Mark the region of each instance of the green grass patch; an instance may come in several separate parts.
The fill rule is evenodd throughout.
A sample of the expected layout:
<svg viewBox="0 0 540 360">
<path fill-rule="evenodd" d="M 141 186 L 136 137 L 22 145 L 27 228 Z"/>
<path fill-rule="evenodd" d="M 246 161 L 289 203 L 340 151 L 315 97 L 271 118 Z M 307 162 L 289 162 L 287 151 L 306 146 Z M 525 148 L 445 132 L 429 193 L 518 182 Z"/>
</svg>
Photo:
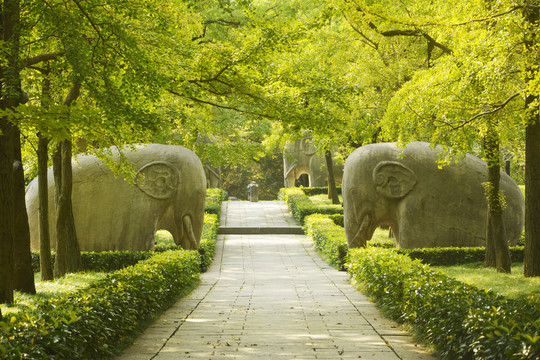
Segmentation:
<svg viewBox="0 0 540 360">
<path fill-rule="evenodd" d="M 171 233 L 165 230 L 158 230 L 155 235 L 155 237 L 156 245 L 171 246 L 176 245 L 174 242 L 173 238 Z"/>
<path fill-rule="evenodd" d="M 328 199 L 328 196 L 325 194 L 318 194 L 320 195 L 309 196 L 310 200 L 317 206 L 324 205 L 328 206 L 329 205 L 334 205 L 331 199 Z M 343 201 L 343 200 L 341 195 L 338 195 L 341 204 Z"/>
<path fill-rule="evenodd" d="M 458 280 L 482 289 L 490 289 L 496 293 L 515 300 L 522 300 L 526 299 L 535 305 L 540 310 L 540 278 L 530 278 L 524 277 L 523 263 L 512 263 L 511 274 L 504 274 L 498 273 L 494 268 L 485 268 L 482 262 L 461 265 L 439 267 L 448 275 Z"/>
<path fill-rule="evenodd" d="M 41 277 L 40 273 L 34 273 L 37 294 L 31 295 L 17 291 L 14 294 L 14 304 L 0 304 L 0 307 L 3 315 L 8 315 L 23 311 L 35 310 L 37 302 L 46 299 L 51 299 L 55 297 L 64 296 L 75 291 L 81 291 L 91 286 L 94 282 L 106 277 L 106 273 L 92 272 L 86 272 L 82 273 L 76 273 L 68 274 L 64 277 L 50 281 L 41 281 Z"/>
</svg>

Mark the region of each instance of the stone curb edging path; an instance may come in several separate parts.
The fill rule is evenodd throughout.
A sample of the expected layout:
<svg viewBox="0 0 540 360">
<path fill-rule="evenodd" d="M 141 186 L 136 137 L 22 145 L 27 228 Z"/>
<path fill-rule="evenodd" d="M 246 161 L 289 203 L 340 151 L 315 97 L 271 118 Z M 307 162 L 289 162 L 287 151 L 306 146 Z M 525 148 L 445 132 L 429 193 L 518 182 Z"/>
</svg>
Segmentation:
<svg viewBox="0 0 540 360">
<path fill-rule="evenodd" d="M 337 271 L 322 261 L 314 250 L 310 240 L 305 235 L 263 234 L 219 234 L 215 260 L 208 271 L 201 276 L 201 284 L 190 294 L 179 301 L 142 334 L 117 360 L 159 359 L 352 359 L 436 359 L 420 347 L 415 345 L 407 334 L 394 323 L 384 318 L 372 303 L 350 284 L 346 273 Z M 283 202 L 227 202 L 222 205 L 222 226 L 229 228 L 292 228 L 297 227 Z"/>
</svg>

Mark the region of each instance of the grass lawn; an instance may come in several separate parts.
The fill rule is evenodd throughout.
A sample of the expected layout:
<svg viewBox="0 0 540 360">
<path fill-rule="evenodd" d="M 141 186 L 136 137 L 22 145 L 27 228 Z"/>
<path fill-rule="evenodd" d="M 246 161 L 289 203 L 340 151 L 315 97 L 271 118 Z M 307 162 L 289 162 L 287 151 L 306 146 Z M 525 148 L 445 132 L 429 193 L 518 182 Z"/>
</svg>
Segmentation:
<svg viewBox="0 0 540 360">
<path fill-rule="evenodd" d="M 327 194 L 322 194 L 318 195 L 314 195 L 309 197 L 312 202 L 318 205 L 333 205 L 331 199 L 328 199 L 328 198 Z M 338 195 L 341 205 L 343 202 L 342 195 Z"/>
<path fill-rule="evenodd" d="M 158 230 L 155 235 L 155 239 L 156 243 L 166 245 L 175 245 L 172 235 L 170 232 L 163 230 Z"/>
<path fill-rule="evenodd" d="M 107 273 L 86 272 L 88 273 L 80 273 L 68 274 L 63 278 L 58 279 L 51 281 L 42 282 L 40 273 L 34 273 L 37 295 L 29 295 L 16 291 L 14 294 L 14 304 L 0 304 L 0 308 L 3 315 L 7 315 L 22 311 L 27 311 L 35 307 L 35 302 L 41 299 L 45 299 L 66 294 L 70 292 L 83 289 L 88 287 L 94 282 L 105 277 Z M 164 244 L 174 244 L 171 233 L 165 231 L 158 231 L 156 234 L 156 242 Z"/>
<path fill-rule="evenodd" d="M 523 277 L 523 263 L 512 263 L 511 274 L 503 274 L 497 273 L 495 269 L 489 268 L 484 268 L 483 263 L 472 263 L 458 266 L 438 267 L 442 269 L 450 276 L 462 281 L 480 288 L 490 289 L 497 293 L 509 298 L 516 299 L 528 299 L 532 302 L 540 309 L 540 277 L 530 278 Z"/>
<path fill-rule="evenodd" d="M 11 313 L 33 309 L 36 301 L 66 294 L 70 292 L 86 288 L 90 286 L 94 282 L 105 277 L 107 273 L 92 273 L 80 273 L 68 274 L 63 278 L 57 279 L 53 281 L 49 281 L 41 282 L 40 273 L 34 273 L 37 295 L 29 295 L 16 291 L 14 294 L 14 304 L 1 304 L 0 307 L 3 315 L 7 315 Z"/>
</svg>

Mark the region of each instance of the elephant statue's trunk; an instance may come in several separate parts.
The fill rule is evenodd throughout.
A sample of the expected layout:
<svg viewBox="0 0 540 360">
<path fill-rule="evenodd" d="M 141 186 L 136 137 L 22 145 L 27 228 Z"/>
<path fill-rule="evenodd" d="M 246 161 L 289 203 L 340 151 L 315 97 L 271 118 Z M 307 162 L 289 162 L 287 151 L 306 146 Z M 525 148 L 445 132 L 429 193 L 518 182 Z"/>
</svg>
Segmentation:
<svg viewBox="0 0 540 360">
<path fill-rule="evenodd" d="M 198 243 L 195 236 L 193 229 L 192 221 L 191 216 L 187 215 L 185 215 L 182 220 L 183 222 L 183 226 L 184 234 L 183 234 L 189 241 L 189 247 L 186 249 L 197 250 L 198 248 Z"/>
<path fill-rule="evenodd" d="M 372 218 L 370 214 L 366 214 L 362 219 L 361 224 L 358 230 L 355 234 L 351 242 L 352 247 L 365 247 L 367 242 L 368 239 L 369 241 L 369 233 L 368 231 L 371 224 L 371 222 Z"/>
</svg>

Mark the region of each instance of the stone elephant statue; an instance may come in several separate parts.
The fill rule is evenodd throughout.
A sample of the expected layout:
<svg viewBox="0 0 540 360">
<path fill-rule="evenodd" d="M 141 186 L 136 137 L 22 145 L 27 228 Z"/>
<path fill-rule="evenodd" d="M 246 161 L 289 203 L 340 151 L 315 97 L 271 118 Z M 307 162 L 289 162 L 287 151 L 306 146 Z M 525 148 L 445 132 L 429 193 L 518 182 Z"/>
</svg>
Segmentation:
<svg viewBox="0 0 540 360">
<path fill-rule="evenodd" d="M 73 212 L 80 247 L 82 251 L 139 250 L 153 249 L 155 232 L 159 230 L 166 230 L 171 233 L 176 243 L 186 249 L 197 249 L 201 236 L 204 219 L 206 181 L 203 167 L 199 158 L 192 151 L 180 146 L 151 144 L 137 146 L 136 151 L 126 150 L 122 151 L 137 173 L 135 181 L 130 183 L 120 177 L 115 177 L 109 167 L 95 156 L 87 155 L 77 156 L 73 163 L 73 192 L 72 196 Z M 38 201 L 37 178 L 27 186 L 26 200 L 31 236 L 31 246 L 33 250 L 39 250 Z M 49 169 L 49 207 L 51 238 L 55 239 L 56 229 L 55 224 L 56 212 L 54 200 L 55 195 L 52 169 Z M 113 158 L 118 159 L 119 153 L 115 149 Z"/>
<path fill-rule="evenodd" d="M 487 166 L 484 161 L 469 154 L 458 163 L 439 168 L 437 162 L 440 149 L 432 150 L 428 143 L 412 142 L 403 149 L 397 148 L 395 143 L 383 143 L 364 146 L 357 149 L 346 160 L 342 185 L 344 214 L 344 224 L 349 248 L 365 246 L 367 240 L 371 239 L 374 231 L 380 225 L 389 225 L 394 233 L 396 246 L 404 248 L 485 246 L 486 221 L 487 217 L 487 200 L 482 183 L 487 182 Z M 504 193 L 507 205 L 503 214 L 507 238 L 510 245 L 515 245 L 521 236 L 524 223 L 524 201 L 522 193 L 516 183 L 505 173 L 501 172 L 501 189 Z"/>
<path fill-rule="evenodd" d="M 285 187 L 295 187 L 295 182 L 302 174 L 307 174 L 309 178 L 309 187 L 321 187 L 327 185 L 327 178 L 326 161 L 324 157 L 317 154 L 317 148 L 313 145 L 309 136 L 300 139 L 296 139 L 294 143 L 288 142 L 285 146 L 283 157 L 284 161 L 284 183 Z M 335 180 L 340 181 L 343 173 L 343 167 L 334 165 Z"/>
</svg>

